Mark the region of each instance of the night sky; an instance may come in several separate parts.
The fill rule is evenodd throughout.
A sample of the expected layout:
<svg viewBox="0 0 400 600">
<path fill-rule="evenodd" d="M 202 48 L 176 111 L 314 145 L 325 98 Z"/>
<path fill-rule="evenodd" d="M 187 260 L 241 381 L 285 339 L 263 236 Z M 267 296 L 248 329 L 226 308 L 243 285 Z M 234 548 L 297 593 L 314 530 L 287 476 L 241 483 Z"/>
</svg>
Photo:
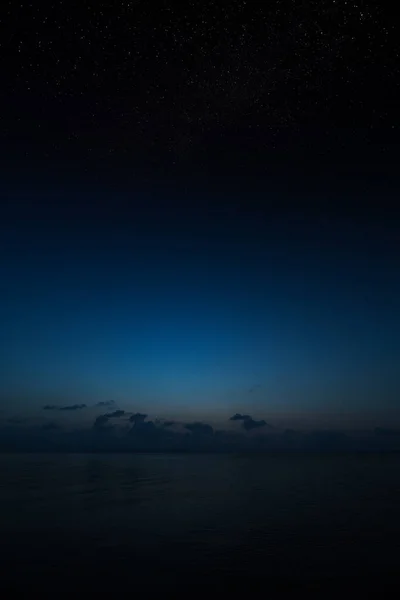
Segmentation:
<svg viewBox="0 0 400 600">
<path fill-rule="evenodd" d="M 393 16 L 371 2 L 334 1 L 257 3 L 253 2 L 148 2 L 8 3 L 1 16 L 0 149 L 1 153 L 0 280 L 0 414 L 3 429 L 22 439 L 35 429 L 82 428 L 112 431 L 129 427 L 182 430 L 191 437 L 211 435 L 205 424 L 247 436 L 273 430 L 360 430 L 400 426 L 399 396 L 400 272 L 398 196 L 400 44 Z"/>
</svg>

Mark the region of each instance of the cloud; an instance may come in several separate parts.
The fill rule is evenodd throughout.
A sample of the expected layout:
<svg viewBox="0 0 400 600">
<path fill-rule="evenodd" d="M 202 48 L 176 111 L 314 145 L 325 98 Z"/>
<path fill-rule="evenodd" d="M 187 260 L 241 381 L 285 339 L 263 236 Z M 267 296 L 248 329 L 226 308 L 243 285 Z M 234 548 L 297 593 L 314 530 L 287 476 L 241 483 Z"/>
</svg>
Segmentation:
<svg viewBox="0 0 400 600">
<path fill-rule="evenodd" d="M 142 422 L 146 419 L 148 415 L 146 414 L 139 413 L 135 413 L 135 414 L 130 416 L 129 421 L 136 423 Z"/>
<path fill-rule="evenodd" d="M 197 422 L 193 423 L 184 424 L 186 425 L 184 427 L 196 435 L 212 435 L 213 433 L 213 429 L 211 425 L 205 423 Z"/>
<path fill-rule="evenodd" d="M 267 424 L 265 420 L 261 420 L 257 421 L 251 418 L 243 420 L 243 428 L 247 431 L 266 426 Z"/>
<path fill-rule="evenodd" d="M 119 418 L 125 415 L 125 410 L 117 410 L 110 413 L 106 413 L 98 416 L 95 420 L 93 425 L 93 429 L 102 431 L 109 430 L 113 429 L 113 426 L 109 424 L 109 420 L 113 418 Z"/>
<path fill-rule="evenodd" d="M 95 429 L 99 430 L 99 429 L 103 430 L 107 427 L 109 423 L 109 419 L 108 415 L 104 414 L 97 417 L 94 422 L 93 427 Z"/>
<path fill-rule="evenodd" d="M 99 402 L 94 406 L 101 407 L 110 407 L 115 405 L 115 401 L 113 400 L 109 400 L 111 401 L 103 401 Z"/>
<path fill-rule="evenodd" d="M 148 416 L 142 412 L 133 414 L 117 409 L 93 417 L 92 425 L 81 424 L 75 427 L 62 427 L 62 419 L 56 419 L 60 412 L 50 413 L 54 420 L 44 418 L 50 414 L 46 414 L 36 420 L 29 415 L 8 416 L 0 422 L 0 450 L 35 452 L 189 452 L 239 452 L 262 453 L 266 451 L 301 452 L 331 452 L 356 451 L 391 452 L 400 450 L 400 429 L 379 427 L 368 432 L 362 431 L 347 432 L 331 430 L 298 431 L 276 427 L 269 431 L 267 422 L 262 419 L 258 420 L 247 414 L 237 413 L 230 417 L 230 421 L 239 422 L 239 426 L 215 430 L 209 423 L 200 421 L 188 422 L 163 419 L 147 420 Z M 62 407 L 51 405 L 46 410 L 60 411 Z M 83 405 L 70 405 L 69 410 L 79 410 Z"/>
<path fill-rule="evenodd" d="M 250 419 L 251 419 L 250 415 L 245 415 L 238 413 L 237 413 L 231 417 L 230 420 L 233 421 L 243 420 L 244 421 Z"/>
<path fill-rule="evenodd" d="M 230 418 L 231 421 L 244 421 L 242 426 L 246 431 L 250 431 L 254 429 L 266 426 L 272 428 L 272 425 L 267 424 L 265 420 L 254 420 L 250 415 L 237 413 Z"/>
<path fill-rule="evenodd" d="M 153 421 L 149 421 L 147 422 L 143 420 L 140 420 L 135 422 L 130 430 L 131 433 L 136 433 L 141 432 L 139 433 L 148 432 L 152 432 L 157 429 L 161 432 L 162 430 L 161 428 L 157 428 L 157 427 Z"/>
<path fill-rule="evenodd" d="M 379 451 L 400 451 L 400 430 L 378 428 L 369 432 L 351 432 L 319 430 L 309 431 L 284 430 L 274 429 L 269 436 L 263 420 L 258 421 L 250 417 L 246 419 L 236 419 L 244 424 L 236 430 L 213 430 L 212 426 L 203 422 L 177 423 L 182 426 L 180 430 L 175 430 L 163 422 L 145 421 L 146 416 L 140 413 L 133 415 L 136 419 L 127 426 L 127 421 L 118 418 L 113 421 L 112 412 L 98 416 L 91 427 L 81 428 L 60 428 L 56 422 L 35 422 L 30 419 L 28 424 L 4 421 L 0 428 L 0 451 L 52 452 L 135 452 L 140 451 L 177 452 L 214 452 L 218 453 L 244 451 L 252 453 L 270 451 L 308 452 Z M 251 435 L 251 430 L 259 428 L 260 435 Z"/>
<path fill-rule="evenodd" d="M 86 408 L 86 404 L 76 404 L 72 405 L 68 405 L 59 407 L 60 406 L 52 405 L 47 405 L 43 406 L 43 410 L 54 410 L 67 411 L 71 411 L 80 410 Z"/>
<path fill-rule="evenodd" d="M 115 412 L 109 413 L 103 416 L 107 416 L 109 418 L 119 418 L 125 415 L 125 411 L 123 410 L 116 410 Z"/>
<path fill-rule="evenodd" d="M 262 387 L 261 384 L 258 384 L 253 386 L 248 390 L 250 394 L 251 393 L 252 393 L 258 390 Z"/>
<path fill-rule="evenodd" d="M 164 432 L 163 426 L 158 426 L 152 421 L 145 421 L 148 415 L 140 413 L 136 413 L 130 416 L 129 420 L 132 424 L 132 426 L 129 430 L 129 434 L 131 441 L 142 444 L 146 447 L 153 444 L 156 448 Z"/>
</svg>

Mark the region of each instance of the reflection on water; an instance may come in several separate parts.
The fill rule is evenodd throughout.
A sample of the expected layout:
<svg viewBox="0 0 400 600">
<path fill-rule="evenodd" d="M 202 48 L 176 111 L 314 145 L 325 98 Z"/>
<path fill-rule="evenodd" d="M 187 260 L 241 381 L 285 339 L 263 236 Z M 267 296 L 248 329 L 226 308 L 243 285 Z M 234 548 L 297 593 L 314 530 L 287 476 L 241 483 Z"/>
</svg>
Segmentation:
<svg viewBox="0 0 400 600">
<path fill-rule="evenodd" d="M 150 561 L 176 561 L 180 564 L 212 565 L 214 569 L 250 572 L 262 563 L 265 573 L 316 574 L 321 575 L 395 568 L 397 564 L 397 539 L 400 532 L 400 517 L 398 509 L 400 499 L 399 456 L 269 456 L 257 457 L 190 455 L 1 455 L 0 460 L 0 529 L 8 560 L 29 564 L 35 559 L 64 562 L 67 555 L 93 558 L 96 553 L 108 551 L 118 555 L 120 560 L 131 560 L 133 556 Z"/>
</svg>

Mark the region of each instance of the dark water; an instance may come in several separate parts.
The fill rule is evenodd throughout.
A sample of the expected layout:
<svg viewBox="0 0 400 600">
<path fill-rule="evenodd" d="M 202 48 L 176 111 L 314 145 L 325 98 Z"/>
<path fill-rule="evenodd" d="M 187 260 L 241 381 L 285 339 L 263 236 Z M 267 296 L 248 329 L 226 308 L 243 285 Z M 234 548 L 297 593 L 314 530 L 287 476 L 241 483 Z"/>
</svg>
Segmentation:
<svg viewBox="0 0 400 600">
<path fill-rule="evenodd" d="M 194 595 L 205 585 L 214 590 L 220 585 L 265 591 L 291 585 L 323 586 L 327 592 L 335 585 L 372 585 L 381 589 L 396 584 L 400 553 L 400 457 L 396 455 L 255 456 L 250 457 L 203 455 L 0 455 L 0 518 L 2 581 L 11 587 L 28 586 L 31 591 L 45 588 L 50 592 L 66 588 L 81 589 L 89 585 L 93 593 L 109 590 L 161 590 Z"/>
</svg>

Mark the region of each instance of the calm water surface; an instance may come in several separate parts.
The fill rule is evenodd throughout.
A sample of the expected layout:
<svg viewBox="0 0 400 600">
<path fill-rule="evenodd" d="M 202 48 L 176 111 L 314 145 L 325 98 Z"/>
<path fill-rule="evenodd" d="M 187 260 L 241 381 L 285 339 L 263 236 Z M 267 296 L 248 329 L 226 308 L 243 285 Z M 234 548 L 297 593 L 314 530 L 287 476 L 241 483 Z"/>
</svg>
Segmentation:
<svg viewBox="0 0 400 600">
<path fill-rule="evenodd" d="M 146 569 L 193 568 L 252 577 L 261 573 L 263 577 L 335 577 L 339 575 L 395 572 L 399 564 L 400 506 L 400 457 L 395 455 L 301 456 L 264 456 L 254 457 L 199 455 L 0 455 L 0 526 L 3 567 L 9 571 L 47 573 L 49 569 L 85 569 L 85 565 L 115 565 L 139 576 Z"/>
</svg>

